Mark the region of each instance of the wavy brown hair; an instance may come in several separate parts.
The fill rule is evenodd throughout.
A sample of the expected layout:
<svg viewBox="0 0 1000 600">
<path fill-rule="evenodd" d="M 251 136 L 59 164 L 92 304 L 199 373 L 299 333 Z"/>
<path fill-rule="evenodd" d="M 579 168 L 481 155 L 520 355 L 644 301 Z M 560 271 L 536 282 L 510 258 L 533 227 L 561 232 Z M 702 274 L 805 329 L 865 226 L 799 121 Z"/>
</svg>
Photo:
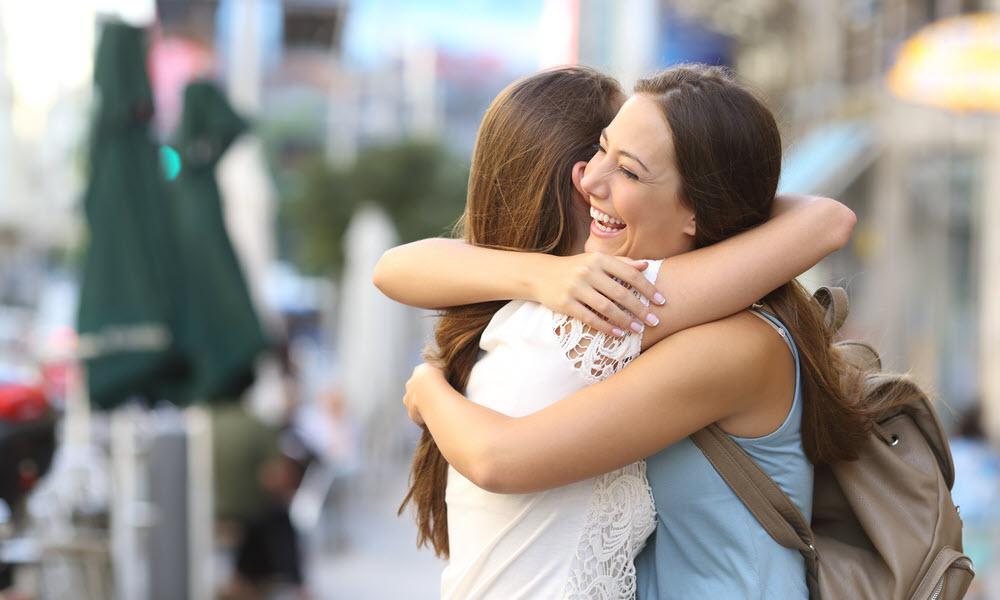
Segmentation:
<svg viewBox="0 0 1000 600">
<path fill-rule="evenodd" d="M 574 215 L 575 189 L 571 180 L 574 163 L 591 159 L 602 129 L 611 121 L 625 99 L 617 81 L 587 67 L 567 67 L 538 73 L 512 83 L 495 98 L 482 120 L 473 152 L 466 208 L 455 230 L 470 244 L 503 249 L 564 255 L 570 252 L 577 240 Z M 417 546 L 431 545 L 439 557 L 449 556 L 445 494 L 448 464 L 425 427 L 413 458 L 409 490 L 399 509 L 400 514 L 411 501 L 415 504 L 418 529 Z M 489 302 L 456 307 L 445 310 L 435 329 L 435 345 L 428 358 L 442 367 L 451 386 L 464 391 L 478 355 L 481 334 L 503 302 Z"/>
<path fill-rule="evenodd" d="M 782 149 L 779 131 L 772 113 L 750 90 L 736 82 L 727 69 L 702 65 L 681 65 L 637 82 L 634 92 L 655 98 L 663 112 L 672 134 L 678 172 L 681 177 L 681 199 L 694 213 L 696 228 L 695 247 L 704 247 L 761 224 L 769 218 L 780 175 Z M 825 324 L 822 309 L 794 279 L 763 298 L 770 310 L 789 328 L 799 350 L 803 399 L 802 433 L 804 450 L 811 463 L 820 464 L 856 458 L 871 426 L 874 408 L 860 405 L 862 373 L 847 365 L 832 343 L 833 334 Z"/>
</svg>

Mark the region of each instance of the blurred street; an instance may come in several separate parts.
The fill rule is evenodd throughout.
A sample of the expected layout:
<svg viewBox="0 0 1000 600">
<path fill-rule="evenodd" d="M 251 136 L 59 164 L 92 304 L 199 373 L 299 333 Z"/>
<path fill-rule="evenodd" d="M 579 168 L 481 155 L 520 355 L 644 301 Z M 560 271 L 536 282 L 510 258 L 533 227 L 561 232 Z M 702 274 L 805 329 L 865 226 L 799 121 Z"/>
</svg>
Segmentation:
<svg viewBox="0 0 1000 600">
<path fill-rule="evenodd" d="M 408 465 L 398 461 L 387 469 L 385 481 L 371 489 L 359 490 L 349 494 L 340 518 L 344 524 L 345 546 L 337 551 L 318 553 L 309 566 L 309 577 L 316 600 L 352 600 L 362 598 L 373 600 L 393 600 L 397 599 L 428 600 L 439 597 L 440 577 L 443 562 L 435 558 L 432 551 L 426 548 L 418 551 L 415 546 L 416 530 L 410 513 L 396 518 L 396 510 L 404 494 Z"/>
</svg>

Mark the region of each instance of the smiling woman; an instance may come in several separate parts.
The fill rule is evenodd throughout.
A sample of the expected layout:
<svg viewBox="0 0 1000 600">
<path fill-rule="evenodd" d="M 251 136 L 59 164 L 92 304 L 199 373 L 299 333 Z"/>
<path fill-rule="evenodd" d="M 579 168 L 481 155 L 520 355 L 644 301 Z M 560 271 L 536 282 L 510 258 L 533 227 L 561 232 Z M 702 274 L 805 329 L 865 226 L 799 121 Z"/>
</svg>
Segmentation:
<svg viewBox="0 0 1000 600">
<path fill-rule="evenodd" d="M 673 140 L 668 124 L 656 102 L 647 96 L 637 95 L 628 100 L 608 127 L 603 130 L 598 150 L 587 165 L 581 184 L 588 196 L 595 216 L 591 229 L 591 236 L 586 245 L 586 251 L 629 256 L 653 257 L 674 255 L 689 249 L 696 230 L 693 211 L 680 199 L 680 180 L 674 159 Z M 621 226 L 608 226 L 617 221 Z"/>
</svg>

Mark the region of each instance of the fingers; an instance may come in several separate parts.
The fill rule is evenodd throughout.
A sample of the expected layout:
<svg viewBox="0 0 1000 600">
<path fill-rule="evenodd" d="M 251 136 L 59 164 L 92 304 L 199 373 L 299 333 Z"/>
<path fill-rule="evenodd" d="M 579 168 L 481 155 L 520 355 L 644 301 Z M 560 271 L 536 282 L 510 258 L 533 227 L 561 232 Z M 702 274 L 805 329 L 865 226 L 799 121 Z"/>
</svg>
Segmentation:
<svg viewBox="0 0 1000 600">
<path fill-rule="evenodd" d="M 624 327 L 635 329 L 632 320 L 644 321 L 648 318 L 649 312 L 648 308 L 634 293 L 619 282 L 607 275 L 596 277 L 592 284 L 595 290 L 618 306 L 623 308 L 630 320 Z M 651 325 L 656 323 L 646 321 Z"/>
<path fill-rule="evenodd" d="M 598 290 L 592 289 L 582 291 L 580 299 L 589 311 L 596 314 L 598 318 L 605 326 L 609 320 L 613 328 L 617 327 L 618 331 L 610 330 L 611 335 L 623 336 L 625 332 L 632 331 L 637 333 L 642 331 L 642 324 L 631 314 L 621 308 L 614 302 Z M 606 327 L 596 327 L 602 331 L 610 332 Z M 601 283 L 607 286 L 607 281 Z"/>
<path fill-rule="evenodd" d="M 412 393 L 408 389 L 403 398 L 403 402 L 408 414 L 408 416 L 416 425 L 425 426 L 419 412 L 416 408 L 416 403 Z"/>
<path fill-rule="evenodd" d="M 422 380 L 441 374 L 441 370 L 427 363 L 421 363 L 414 368 L 408 381 L 406 382 L 403 402 L 409 417 L 412 421 L 418 425 L 423 426 L 424 422 L 420 414 L 417 402 Z"/>
<path fill-rule="evenodd" d="M 642 273 L 649 265 L 648 261 L 617 257 L 596 253 L 590 253 L 573 259 L 577 267 L 570 286 L 545 304 L 552 309 L 581 321 L 595 329 L 610 335 L 622 336 L 627 332 L 641 332 L 645 325 L 654 326 L 659 323 L 657 316 L 651 313 L 642 298 L 637 297 L 633 290 L 660 305 L 665 303 L 664 297 Z"/>
<path fill-rule="evenodd" d="M 578 301 L 572 303 L 565 312 L 566 315 L 581 322 L 595 330 L 603 332 L 608 335 L 618 337 L 623 337 L 628 329 L 622 329 L 616 325 L 605 320 L 583 303 Z"/>
<path fill-rule="evenodd" d="M 643 262 L 648 266 L 647 261 L 634 261 L 630 259 L 619 257 L 615 257 L 616 260 L 609 261 L 606 267 L 606 272 L 626 283 L 638 292 L 652 304 L 661 305 L 665 304 L 665 299 L 653 283 L 648 280 L 640 271 L 645 269 L 638 270 L 630 263 L 637 262 Z"/>
<path fill-rule="evenodd" d="M 649 262 L 645 260 L 639 260 L 633 259 L 626 257 L 614 257 L 623 262 L 633 267 L 639 271 L 644 271 L 649 266 Z"/>
</svg>

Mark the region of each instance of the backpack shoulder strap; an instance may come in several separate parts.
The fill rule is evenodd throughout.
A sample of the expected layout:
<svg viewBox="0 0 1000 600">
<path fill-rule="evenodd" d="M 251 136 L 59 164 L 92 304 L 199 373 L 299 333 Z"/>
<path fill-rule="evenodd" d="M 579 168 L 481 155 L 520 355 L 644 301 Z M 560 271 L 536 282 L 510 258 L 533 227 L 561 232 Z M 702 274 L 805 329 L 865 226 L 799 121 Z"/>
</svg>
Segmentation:
<svg viewBox="0 0 1000 600">
<path fill-rule="evenodd" d="M 723 479 L 774 540 L 784 547 L 797 550 L 808 560 L 815 560 L 814 536 L 810 526 L 797 506 L 742 448 L 716 425 L 712 424 L 690 436 Z"/>
</svg>

